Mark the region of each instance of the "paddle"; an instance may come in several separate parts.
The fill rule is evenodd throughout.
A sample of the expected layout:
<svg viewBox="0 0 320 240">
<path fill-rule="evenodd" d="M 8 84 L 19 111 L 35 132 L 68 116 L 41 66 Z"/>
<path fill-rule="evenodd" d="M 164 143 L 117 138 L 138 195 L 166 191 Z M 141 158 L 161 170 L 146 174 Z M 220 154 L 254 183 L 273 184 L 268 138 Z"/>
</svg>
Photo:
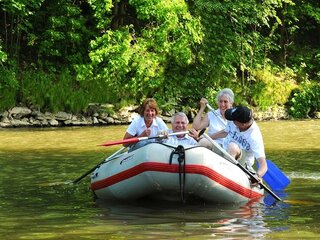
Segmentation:
<svg viewBox="0 0 320 240">
<path fill-rule="evenodd" d="M 282 190 L 287 187 L 290 182 L 290 180 L 272 161 L 267 159 L 267 162 L 268 170 L 264 176 L 263 177 L 264 181 L 269 185 L 271 189 L 276 190 Z M 207 106 L 216 116 L 218 118 L 222 121 L 221 117 L 216 114 L 215 110 L 208 104 L 206 104 Z"/>
<path fill-rule="evenodd" d="M 264 189 L 277 200 L 280 201 L 282 201 L 283 200 L 279 197 L 262 182 L 260 182 L 256 175 L 255 175 L 249 171 L 249 170 L 244 167 L 235 159 L 225 150 L 209 136 L 205 133 L 202 135 L 216 147 L 227 157 L 226 159 L 230 161 L 236 165 L 243 171 L 253 179 Z"/>
<path fill-rule="evenodd" d="M 272 189 L 276 191 L 280 191 L 284 189 L 290 184 L 290 180 L 271 160 L 267 159 L 267 165 L 268 169 L 266 173 L 263 177 L 264 180 L 271 188 Z M 259 165 L 257 162 L 257 167 L 259 167 Z"/>
<path fill-rule="evenodd" d="M 137 137 L 126 139 L 116 141 L 112 141 L 100 144 L 97 146 L 109 146 L 121 144 L 134 143 L 141 142 L 139 141 L 154 139 L 161 138 L 165 137 L 165 135 L 161 134 L 160 135 L 153 137 Z M 181 131 L 183 132 L 178 132 L 170 133 L 166 136 L 172 136 L 177 135 L 187 134 L 190 132 L 188 131 Z"/>
<path fill-rule="evenodd" d="M 76 184 L 79 182 L 85 177 L 91 173 L 98 167 L 103 163 L 106 161 L 107 161 L 118 154 L 126 148 L 124 147 L 121 148 L 107 158 L 105 159 L 95 166 L 78 178 L 71 183 Z"/>
</svg>

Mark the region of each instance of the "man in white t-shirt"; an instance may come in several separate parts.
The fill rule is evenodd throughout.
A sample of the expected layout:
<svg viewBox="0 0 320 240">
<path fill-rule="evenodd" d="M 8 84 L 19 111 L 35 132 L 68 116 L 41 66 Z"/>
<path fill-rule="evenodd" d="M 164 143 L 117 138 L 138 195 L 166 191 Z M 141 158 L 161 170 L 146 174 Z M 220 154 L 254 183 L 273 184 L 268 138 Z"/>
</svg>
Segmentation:
<svg viewBox="0 0 320 240">
<path fill-rule="evenodd" d="M 246 166 L 249 170 L 253 170 L 252 168 L 255 158 L 259 164 L 259 169 L 257 169 L 257 175 L 260 179 L 265 174 L 267 170 L 267 166 L 263 140 L 261 132 L 258 126 L 254 120 L 252 116 L 252 110 L 244 106 L 239 106 L 225 111 L 225 116 L 227 120 L 229 120 L 225 129 L 220 131 L 215 134 L 211 135 L 211 139 L 221 138 L 225 138 L 223 144 L 224 149 L 226 149 L 229 154 L 239 161 L 242 165 Z"/>
</svg>

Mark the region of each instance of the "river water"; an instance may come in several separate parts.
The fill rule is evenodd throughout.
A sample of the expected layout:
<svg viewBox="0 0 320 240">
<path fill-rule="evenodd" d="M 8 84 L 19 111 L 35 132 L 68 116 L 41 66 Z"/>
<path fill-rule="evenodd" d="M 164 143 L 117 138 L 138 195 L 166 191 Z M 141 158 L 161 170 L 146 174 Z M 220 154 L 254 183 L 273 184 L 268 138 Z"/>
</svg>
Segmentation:
<svg viewBox="0 0 320 240">
<path fill-rule="evenodd" d="M 320 120 L 308 121 L 277 121 L 259 122 L 264 138 L 267 156 L 291 179 L 291 184 L 282 192 L 277 192 L 284 200 L 273 204 L 268 204 L 268 197 L 256 203 L 237 205 L 213 205 L 202 203 L 192 203 L 184 205 L 177 203 L 138 201 L 125 204 L 95 201 L 89 189 L 89 177 L 84 178 L 75 186 L 71 182 L 88 171 L 97 164 L 106 156 L 116 151 L 121 146 L 104 147 L 96 146 L 102 142 L 121 139 L 127 126 L 87 127 L 32 129 L 0 129 L 0 239 L 142 239 L 317 239 L 320 235 L 320 156 Z"/>
</svg>

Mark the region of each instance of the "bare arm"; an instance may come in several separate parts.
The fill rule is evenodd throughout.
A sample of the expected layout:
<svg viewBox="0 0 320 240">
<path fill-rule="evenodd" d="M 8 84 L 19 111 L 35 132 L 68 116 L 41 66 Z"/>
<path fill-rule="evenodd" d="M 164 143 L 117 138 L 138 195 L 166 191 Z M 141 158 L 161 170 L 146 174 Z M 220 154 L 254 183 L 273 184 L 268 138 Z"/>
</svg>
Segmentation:
<svg viewBox="0 0 320 240">
<path fill-rule="evenodd" d="M 206 103 L 208 103 L 208 101 L 204 98 L 203 97 L 200 101 L 200 108 L 195 118 L 194 118 L 192 127 L 197 130 L 199 130 L 205 128 L 209 126 L 209 122 L 207 114 L 203 117 L 202 116 L 204 111 L 206 107 Z"/>
<path fill-rule="evenodd" d="M 215 133 L 209 136 L 213 139 L 213 140 L 221 138 L 225 138 L 228 134 L 228 133 L 224 131 L 226 130 L 221 130 L 221 131 Z"/>
<path fill-rule="evenodd" d="M 257 160 L 259 164 L 259 170 L 258 168 L 257 173 L 258 177 L 262 178 L 264 176 L 268 169 L 266 159 L 263 157 L 258 158 Z"/>
</svg>

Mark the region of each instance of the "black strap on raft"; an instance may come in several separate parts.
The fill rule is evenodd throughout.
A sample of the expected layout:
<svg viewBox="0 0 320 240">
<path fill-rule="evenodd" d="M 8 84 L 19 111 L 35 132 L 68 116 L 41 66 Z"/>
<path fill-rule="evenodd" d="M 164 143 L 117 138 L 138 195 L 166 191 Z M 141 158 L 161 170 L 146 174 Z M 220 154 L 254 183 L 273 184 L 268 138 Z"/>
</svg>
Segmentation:
<svg viewBox="0 0 320 240">
<path fill-rule="evenodd" d="M 185 203 L 185 181 L 186 177 L 185 164 L 186 164 L 185 157 L 185 150 L 183 146 L 182 145 L 178 145 L 175 149 L 170 155 L 170 158 L 169 163 L 172 164 L 172 161 L 173 155 L 177 154 L 178 155 L 179 171 L 179 179 L 180 191 L 181 199 L 182 203 Z"/>
</svg>

